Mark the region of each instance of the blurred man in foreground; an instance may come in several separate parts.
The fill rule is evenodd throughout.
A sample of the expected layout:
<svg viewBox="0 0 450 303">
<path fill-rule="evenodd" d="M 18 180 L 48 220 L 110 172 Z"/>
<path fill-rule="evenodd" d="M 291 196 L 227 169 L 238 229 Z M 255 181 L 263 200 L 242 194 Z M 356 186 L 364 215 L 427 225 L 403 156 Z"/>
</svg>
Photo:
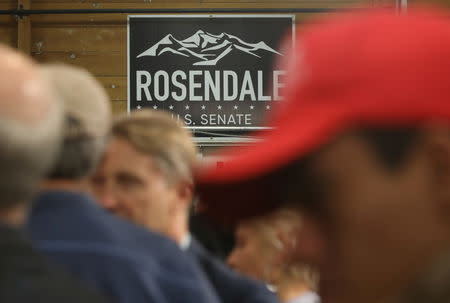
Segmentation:
<svg viewBox="0 0 450 303">
<path fill-rule="evenodd" d="M 216 303 L 217 299 L 203 275 L 179 249 L 177 245 L 166 239 L 106 213 L 88 194 L 88 180 L 103 152 L 105 142 L 110 130 L 111 115 L 108 98 L 103 88 L 88 72 L 79 68 L 61 65 L 48 65 L 42 67 L 43 72 L 50 82 L 63 105 L 65 113 L 64 140 L 61 152 L 33 207 L 28 226 L 38 248 L 54 261 L 67 268 L 74 274 L 97 288 L 116 302 L 148 303 L 181 302 L 191 302 Z"/>
<path fill-rule="evenodd" d="M 277 302 L 276 297 L 262 284 L 252 281 L 233 272 L 218 260 L 214 258 L 188 233 L 188 218 L 194 191 L 192 171 L 196 161 L 197 151 L 189 131 L 167 113 L 152 111 L 140 111 L 124 117 L 115 122 L 112 129 L 112 137 L 103 160 L 92 180 L 93 190 L 103 207 L 115 214 L 128 219 L 148 228 L 159 232 L 173 239 L 198 262 L 210 280 L 222 302 L 230 303 Z"/>
<path fill-rule="evenodd" d="M 418 279 L 424 279 L 428 285 L 436 285 L 429 278 L 435 276 L 448 277 L 448 265 L 450 250 L 450 18 L 433 11 L 411 12 L 407 15 L 397 16 L 390 12 L 354 12 L 312 25 L 298 34 L 295 55 L 289 62 L 290 68 L 285 103 L 269 125 L 277 127 L 273 132 L 261 136 L 263 141 L 243 151 L 235 150 L 227 154 L 233 158 L 222 170 L 206 169 L 198 174 L 199 194 L 213 216 L 246 216 L 276 208 L 279 204 L 294 204 L 308 212 L 299 235 L 304 243 L 296 251 L 298 259 L 314 262 L 321 268 L 320 292 L 325 303 L 385 302 L 398 296 Z M 429 274 L 430 268 L 447 268 L 447 275 Z M 448 279 L 439 285 L 450 285 Z"/>
<path fill-rule="evenodd" d="M 100 296 L 95 294 L 65 273 L 49 265 L 34 250 L 22 230 L 32 196 L 40 182 L 48 171 L 61 143 L 62 112 L 60 107 L 53 97 L 37 66 L 29 59 L 13 50 L 0 45 L 0 69 L 1 73 L 0 90 L 0 201 L 0 302 L 105 302 Z"/>
</svg>

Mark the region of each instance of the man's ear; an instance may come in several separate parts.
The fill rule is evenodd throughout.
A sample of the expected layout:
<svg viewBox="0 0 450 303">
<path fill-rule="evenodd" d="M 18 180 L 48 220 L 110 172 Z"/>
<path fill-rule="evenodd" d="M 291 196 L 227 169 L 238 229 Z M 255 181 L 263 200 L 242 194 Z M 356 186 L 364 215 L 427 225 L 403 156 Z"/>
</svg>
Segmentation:
<svg viewBox="0 0 450 303">
<path fill-rule="evenodd" d="M 277 250 L 277 256 L 275 262 L 277 264 L 288 264 L 291 259 L 292 259 L 294 250 L 293 251 L 294 246 L 291 244 L 295 243 L 295 236 L 291 231 L 291 233 L 285 230 L 281 229 L 277 231 L 275 240 L 273 244 Z"/>
<path fill-rule="evenodd" d="M 324 257 L 326 250 L 325 243 L 325 237 L 321 227 L 318 223 L 318 221 L 314 219 L 310 216 L 303 214 L 303 220 L 301 226 L 297 229 L 295 234 L 295 238 L 290 240 L 290 245 L 294 245 L 292 258 L 303 263 L 313 265 L 319 265 Z"/>
<path fill-rule="evenodd" d="M 188 209 L 190 208 L 194 195 L 194 187 L 193 182 L 184 180 L 182 180 L 175 185 L 176 187 L 176 191 L 177 199 L 182 205 Z"/>
<path fill-rule="evenodd" d="M 301 262 L 307 264 L 315 265 L 320 264 L 322 256 L 324 255 L 325 245 L 324 237 L 316 221 L 306 215 L 302 215 L 302 221 L 297 228 L 289 231 L 283 230 L 277 231 L 277 242 L 274 243 L 280 252 L 276 260 L 277 264 L 285 264 L 294 261 Z"/>
<path fill-rule="evenodd" d="M 450 132 L 447 127 L 434 127 L 430 128 L 427 128 L 425 138 L 431 166 L 433 179 L 432 182 L 436 195 L 436 201 L 439 203 L 438 208 L 439 212 L 443 212 L 446 216 L 450 217 Z"/>
</svg>

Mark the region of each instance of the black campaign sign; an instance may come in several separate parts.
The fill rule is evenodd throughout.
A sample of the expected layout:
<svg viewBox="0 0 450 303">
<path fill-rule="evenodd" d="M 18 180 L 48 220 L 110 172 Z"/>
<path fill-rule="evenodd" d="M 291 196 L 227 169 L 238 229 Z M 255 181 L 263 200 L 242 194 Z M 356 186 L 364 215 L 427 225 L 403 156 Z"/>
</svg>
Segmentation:
<svg viewBox="0 0 450 303">
<path fill-rule="evenodd" d="M 138 110 L 144 108 L 169 111 L 175 117 L 184 121 L 186 125 L 194 128 L 217 127 L 248 129 L 261 127 L 264 118 L 282 98 L 282 94 L 285 81 L 285 71 L 275 68 L 275 63 L 285 54 L 279 48 L 282 41 L 292 30 L 293 15 L 205 16 L 187 16 L 130 16 L 128 22 L 128 110 Z M 288 41 L 286 47 L 292 46 L 292 41 Z"/>
</svg>

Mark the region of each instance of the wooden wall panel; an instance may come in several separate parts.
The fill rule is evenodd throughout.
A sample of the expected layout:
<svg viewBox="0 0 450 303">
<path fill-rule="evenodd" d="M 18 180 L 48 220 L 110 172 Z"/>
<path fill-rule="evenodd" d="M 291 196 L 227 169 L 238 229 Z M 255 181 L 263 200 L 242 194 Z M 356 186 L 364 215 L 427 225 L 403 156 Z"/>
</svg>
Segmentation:
<svg viewBox="0 0 450 303">
<path fill-rule="evenodd" d="M 15 17 L 6 15 L 0 15 L 0 43 L 3 43 L 13 47 L 17 47 L 17 43 L 18 31 L 17 21 Z M 18 1 L 16 0 L 4 0 L 0 2 L 0 10 L 8 10 L 17 9 Z"/>
<path fill-rule="evenodd" d="M 32 22 L 34 26 L 52 26 L 79 25 L 89 26 L 110 25 L 116 24 L 122 26 L 126 25 L 127 18 L 127 14 L 56 14 L 52 15 L 38 15 L 32 16 Z"/>
<path fill-rule="evenodd" d="M 78 15 L 73 14 L 69 15 L 54 15 L 32 16 L 32 22 L 34 27 L 41 26 L 61 26 L 66 27 L 83 25 L 88 26 L 107 26 L 116 25 L 123 26 L 126 30 L 127 15 L 123 14 L 88 14 Z M 311 17 L 319 15 L 318 13 L 313 14 L 307 13 L 295 13 L 297 20 L 305 20 Z M 135 15 L 140 15 L 138 14 L 132 14 Z"/>
<path fill-rule="evenodd" d="M 281 0 L 277 1 L 269 0 L 206 0 L 199 1 L 191 0 L 174 1 L 170 0 L 165 1 L 163 0 L 158 1 L 154 0 L 152 2 L 142 1 L 70 1 L 39 1 L 35 0 L 33 3 L 33 9 L 95 9 L 100 8 L 119 9 L 130 8 L 128 9 L 139 8 L 152 8 L 156 9 L 171 8 L 200 8 L 204 9 L 229 8 L 338 8 L 351 6 L 363 6 L 372 5 L 376 0 L 317 0 L 313 1 L 309 0 Z M 385 3 L 395 3 L 395 0 L 386 0 Z"/>
<path fill-rule="evenodd" d="M 87 69 L 96 76 L 122 76 L 126 75 L 126 63 L 124 54 L 121 52 L 110 52 L 107 50 L 101 50 L 94 52 L 49 52 L 33 53 L 32 56 L 39 62 L 58 62 L 80 66 Z"/>
<path fill-rule="evenodd" d="M 18 4 L 18 1 L 16 0 L 2 0 L 4 1 L 0 1 L 0 10 L 7 10 L 16 9 Z"/>
<path fill-rule="evenodd" d="M 19 50 L 28 55 L 31 53 L 31 20 L 29 16 L 23 16 L 17 20 L 18 24 L 17 30 L 18 34 L 17 41 L 17 46 Z M 18 8 L 31 9 L 31 0 L 18 0 Z"/>
<path fill-rule="evenodd" d="M 181 4 L 192 3 L 201 3 L 204 1 L 198 0 L 76 0 L 72 1 L 68 0 L 33 0 L 34 5 L 35 4 L 48 3 L 63 4 L 67 5 L 71 4 L 75 5 L 80 4 L 88 4 L 92 6 L 95 4 L 101 4 L 110 3 L 114 4 L 118 3 L 124 5 L 152 5 L 160 3 L 173 4 L 177 5 Z"/>
<path fill-rule="evenodd" d="M 112 109 L 113 114 L 116 116 L 127 112 L 127 101 L 125 100 L 121 100 L 117 101 L 111 101 Z"/>
<path fill-rule="evenodd" d="M 127 100 L 127 79 L 126 75 L 118 77 L 112 76 L 98 76 L 97 79 L 101 82 L 108 92 L 109 96 L 110 96 L 112 101 L 120 101 Z"/>
<path fill-rule="evenodd" d="M 93 52 L 101 50 L 116 52 L 126 52 L 126 26 L 120 25 L 99 25 L 79 26 L 75 25 L 63 26 L 41 26 L 35 25 L 32 30 L 32 51 L 35 53 L 51 51 L 66 52 Z"/>
<path fill-rule="evenodd" d="M 17 30 L 17 25 L 15 24 L 8 24 L 0 23 L 0 43 L 3 43 L 10 46 L 15 47 L 17 46 L 17 35 L 18 37 Z"/>
</svg>

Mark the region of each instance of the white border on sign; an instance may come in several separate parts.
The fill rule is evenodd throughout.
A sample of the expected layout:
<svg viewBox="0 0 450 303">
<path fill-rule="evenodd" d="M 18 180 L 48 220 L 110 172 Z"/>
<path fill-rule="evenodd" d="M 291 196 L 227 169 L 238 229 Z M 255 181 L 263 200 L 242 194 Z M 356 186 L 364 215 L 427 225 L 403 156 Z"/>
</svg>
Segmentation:
<svg viewBox="0 0 450 303">
<path fill-rule="evenodd" d="M 156 14 L 152 15 L 128 15 L 127 18 L 127 114 L 130 114 L 131 109 L 130 108 L 130 19 L 133 18 L 244 18 L 288 18 L 292 20 L 292 34 L 293 48 L 295 45 L 295 31 L 296 27 L 295 20 L 295 14 L 179 14 L 181 15 L 173 14 Z M 262 130 L 273 129 L 270 127 L 226 127 L 196 126 L 190 127 L 186 126 L 186 128 L 193 130 Z"/>
</svg>

